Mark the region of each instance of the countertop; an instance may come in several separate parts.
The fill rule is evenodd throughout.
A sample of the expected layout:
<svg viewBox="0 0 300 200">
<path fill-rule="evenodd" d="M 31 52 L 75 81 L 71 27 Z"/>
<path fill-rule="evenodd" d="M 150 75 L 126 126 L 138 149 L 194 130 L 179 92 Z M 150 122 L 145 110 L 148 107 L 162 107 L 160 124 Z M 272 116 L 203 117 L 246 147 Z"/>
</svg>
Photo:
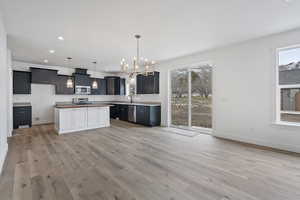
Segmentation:
<svg viewBox="0 0 300 200">
<path fill-rule="evenodd" d="M 75 108 L 90 107 L 108 107 L 113 105 L 102 103 L 97 103 L 81 104 L 65 103 L 56 103 L 55 108 L 59 108 L 63 109 L 64 108 Z"/>
<path fill-rule="evenodd" d="M 157 102 L 132 102 L 134 103 L 127 102 L 113 101 L 108 102 L 111 104 L 115 104 L 128 105 L 135 105 L 150 106 L 161 106 L 161 103 Z"/>
<path fill-rule="evenodd" d="M 131 103 L 129 102 L 111 101 L 90 101 L 89 104 L 74 104 L 71 102 L 56 102 L 55 108 L 72 108 L 89 107 L 103 107 L 112 106 L 116 104 L 121 105 L 134 105 L 151 106 L 159 106 L 162 104 L 155 102 L 135 102 Z"/>
<path fill-rule="evenodd" d="M 13 107 L 26 107 L 31 106 L 31 103 L 29 102 L 21 102 L 19 103 L 13 103 Z"/>
</svg>

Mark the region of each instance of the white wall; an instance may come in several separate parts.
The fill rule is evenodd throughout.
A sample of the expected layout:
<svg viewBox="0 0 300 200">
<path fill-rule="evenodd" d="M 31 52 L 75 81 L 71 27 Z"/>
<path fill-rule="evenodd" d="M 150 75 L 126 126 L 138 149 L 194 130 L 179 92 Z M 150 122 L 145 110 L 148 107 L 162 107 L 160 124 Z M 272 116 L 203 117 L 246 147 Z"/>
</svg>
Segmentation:
<svg viewBox="0 0 300 200">
<path fill-rule="evenodd" d="M 73 97 L 87 98 L 91 101 L 110 101 L 117 97 L 106 95 L 55 95 L 55 89 L 54 85 L 35 84 L 31 84 L 31 95 L 13 95 L 13 103 L 22 102 L 30 102 L 32 105 L 32 123 L 34 124 L 53 123 L 54 119 L 53 109 L 56 102 L 71 102 Z M 58 70 L 58 74 L 71 75 L 74 71 L 74 69 L 64 67 L 43 65 L 38 65 L 29 63 L 13 61 L 12 65 L 14 70 L 29 71 L 29 67 L 34 67 L 52 69 Z M 105 76 L 112 74 L 101 73 L 101 72 L 88 71 L 88 74 L 91 74 L 91 77 L 102 78 Z"/>
<path fill-rule="evenodd" d="M 6 155 L 8 146 L 7 144 L 8 126 L 8 106 L 7 108 L 8 102 L 8 80 L 7 76 L 8 72 L 7 63 L 7 38 L 5 28 L 3 22 L 1 12 L 0 14 L 0 92 L 1 96 L 0 101 L 0 170 L 1 172 L 2 168 Z"/>
<path fill-rule="evenodd" d="M 214 69 L 213 94 L 213 134 L 217 136 L 267 146 L 298 152 L 300 152 L 300 127 L 291 127 L 274 124 L 275 118 L 275 77 L 276 55 L 276 48 L 300 44 L 300 29 L 295 30 L 258 39 L 205 52 L 195 54 L 163 62 L 160 69 L 161 73 L 161 81 L 160 86 L 161 90 L 162 112 L 162 121 L 166 126 L 170 121 L 169 113 L 168 92 L 169 83 L 168 76 L 169 70 L 201 62 L 211 62 L 215 65 Z"/>
<path fill-rule="evenodd" d="M 8 113 L 8 121 L 7 119 L 8 127 L 8 137 L 12 136 L 13 126 L 13 90 L 13 85 L 12 78 L 13 80 L 12 67 L 12 54 L 10 50 L 8 50 L 7 53 L 7 82 L 8 84 L 7 89 L 8 99 L 7 103 Z"/>
</svg>

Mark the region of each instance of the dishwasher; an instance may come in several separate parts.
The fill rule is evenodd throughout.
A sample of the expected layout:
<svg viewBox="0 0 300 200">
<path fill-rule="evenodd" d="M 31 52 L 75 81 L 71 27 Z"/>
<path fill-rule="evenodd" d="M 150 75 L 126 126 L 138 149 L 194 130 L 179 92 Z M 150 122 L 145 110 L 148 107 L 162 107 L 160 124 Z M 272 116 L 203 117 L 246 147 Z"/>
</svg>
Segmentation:
<svg viewBox="0 0 300 200">
<path fill-rule="evenodd" d="M 132 105 L 129 105 L 128 108 L 128 121 L 130 122 L 134 122 L 135 124 L 136 120 L 136 106 Z"/>
</svg>

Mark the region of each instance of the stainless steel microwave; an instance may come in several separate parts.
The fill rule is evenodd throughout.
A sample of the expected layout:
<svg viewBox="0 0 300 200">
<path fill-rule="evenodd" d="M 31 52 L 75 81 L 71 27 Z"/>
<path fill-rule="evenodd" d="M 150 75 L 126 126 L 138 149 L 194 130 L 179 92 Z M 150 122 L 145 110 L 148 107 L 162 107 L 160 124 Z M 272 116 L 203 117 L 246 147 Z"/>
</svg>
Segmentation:
<svg viewBox="0 0 300 200">
<path fill-rule="evenodd" d="M 91 87 L 89 86 L 76 86 L 75 89 L 75 94 L 82 95 L 87 95 L 91 94 Z"/>
</svg>

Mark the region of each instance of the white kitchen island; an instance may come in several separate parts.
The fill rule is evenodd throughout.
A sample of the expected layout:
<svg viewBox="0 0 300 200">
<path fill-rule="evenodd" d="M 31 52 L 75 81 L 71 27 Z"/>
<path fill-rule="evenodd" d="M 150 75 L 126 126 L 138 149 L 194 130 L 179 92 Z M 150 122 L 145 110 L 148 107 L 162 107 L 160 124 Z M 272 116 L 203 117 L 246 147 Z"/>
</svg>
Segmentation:
<svg viewBox="0 0 300 200">
<path fill-rule="evenodd" d="M 110 107 L 109 105 L 101 104 L 73 105 L 75 104 L 67 104 L 63 105 L 55 105 L 55 128 L 59 135 L 60 134 L 74 132 L 105 127 L 110 127 L 110 110 L 109 112 Z"/>
</svg>

